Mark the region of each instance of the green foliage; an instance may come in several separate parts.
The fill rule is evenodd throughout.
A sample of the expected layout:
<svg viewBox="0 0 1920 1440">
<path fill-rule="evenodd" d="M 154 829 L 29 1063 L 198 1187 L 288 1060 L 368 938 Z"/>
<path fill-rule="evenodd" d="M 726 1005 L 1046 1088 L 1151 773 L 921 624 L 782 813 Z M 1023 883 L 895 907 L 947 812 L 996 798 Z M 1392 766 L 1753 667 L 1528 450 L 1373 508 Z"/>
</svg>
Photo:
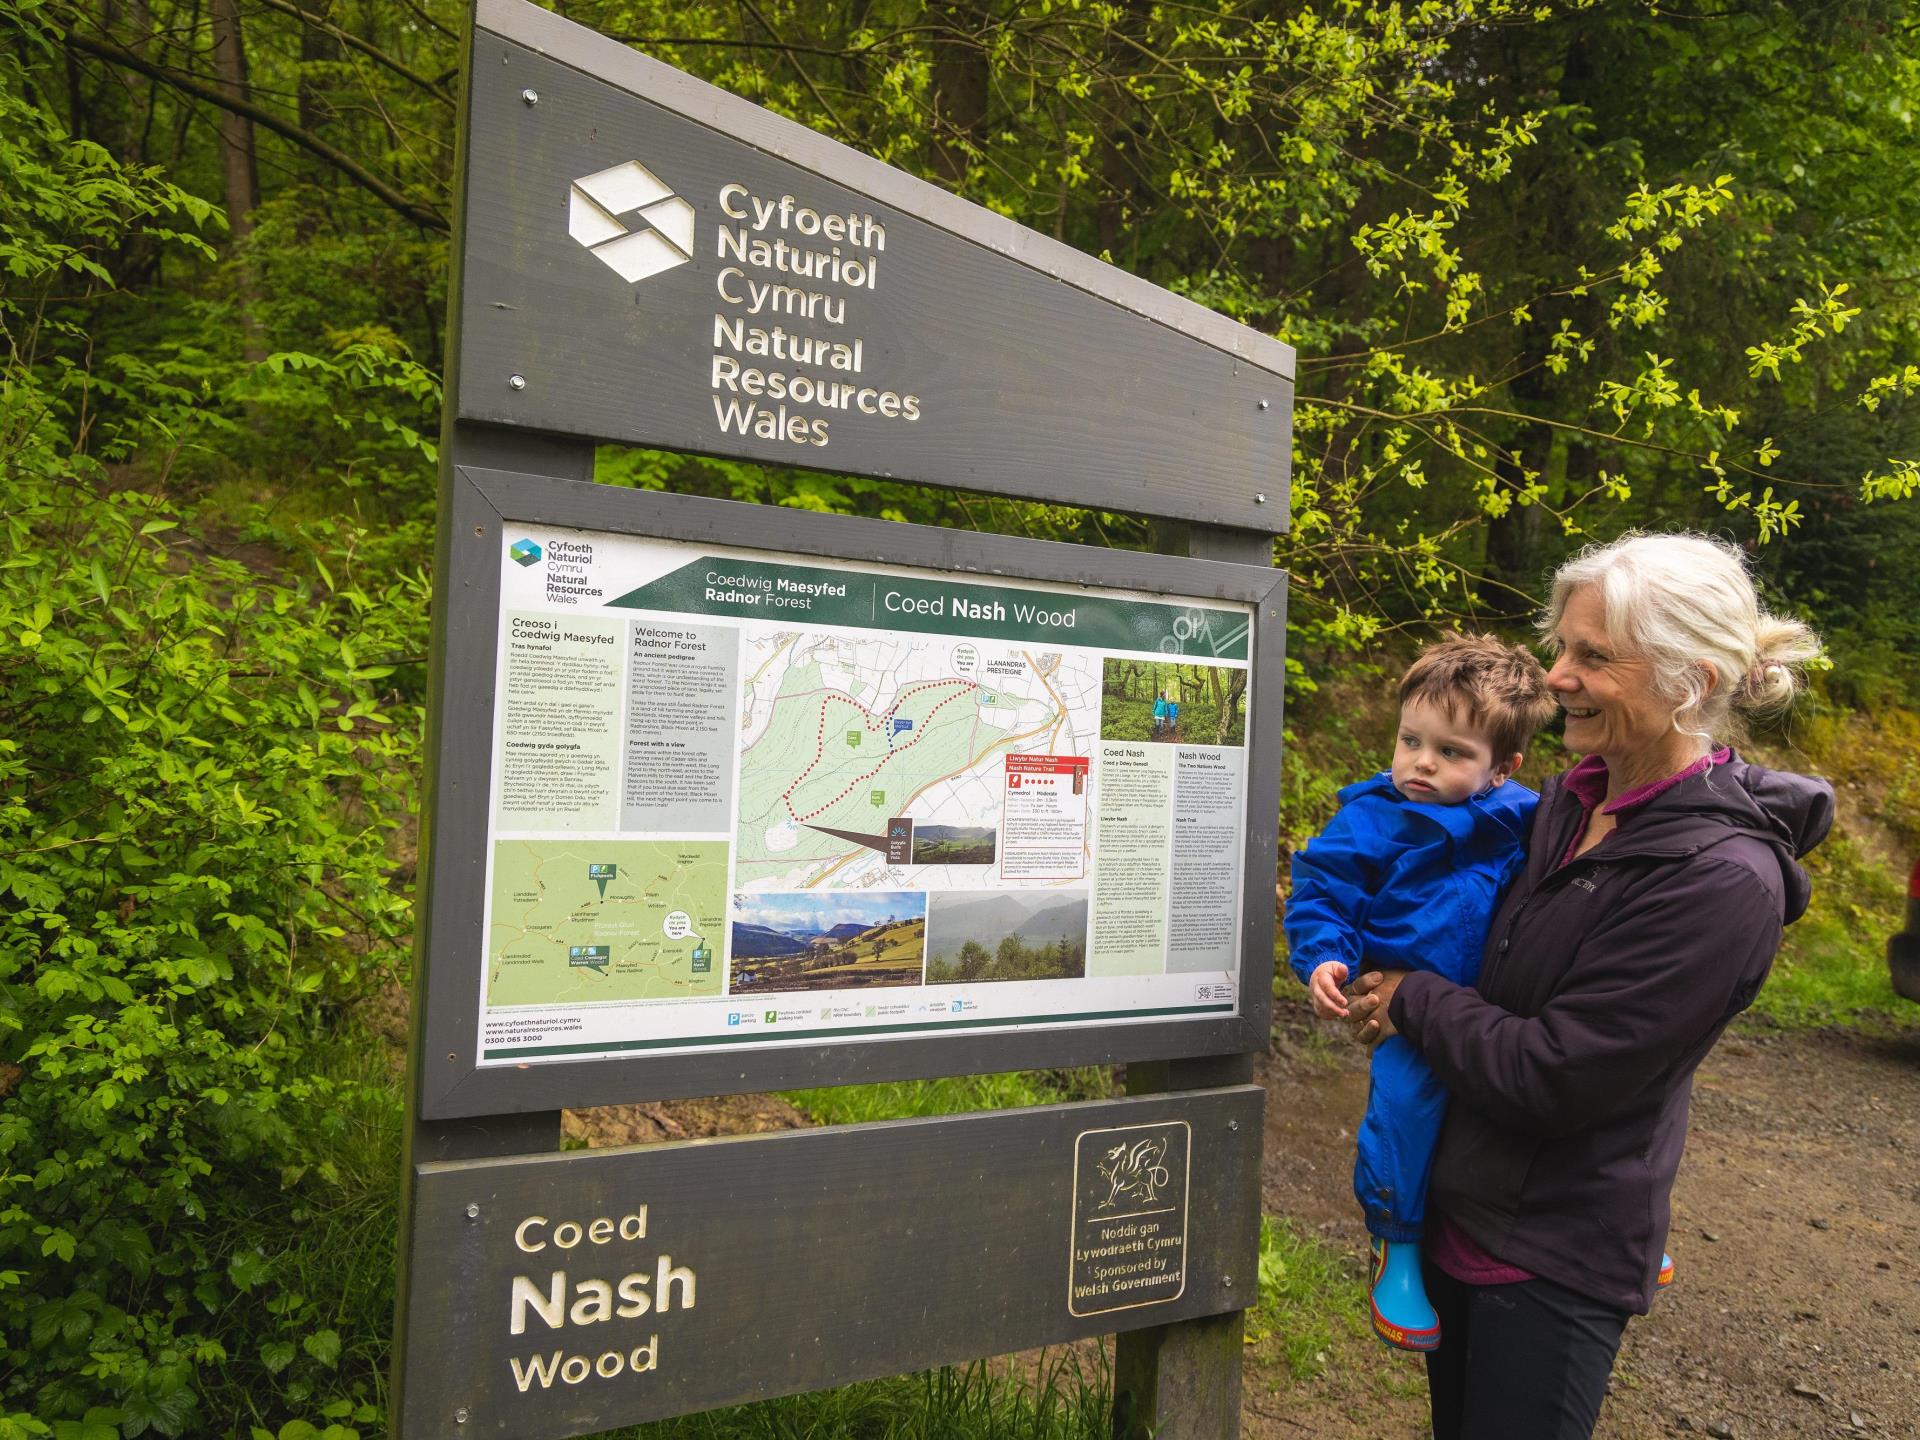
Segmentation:
<svg viewBox="0 0 1920 1440">
<path fill-rule="evenodd" d="M 1085 937 L 1064 935 L 1052 940 L 1032 944 L 1012 934 L 1003 936 L 991 952 L 977 940 L 967 939 L 950 963 L 940 956 L 929 956 L 926 967 L 926 982 L 930 984 L 1012 980 L 1040 980 L 1085 974 Z"/>
<path fill-rule="evenodd" d="M 1884 952 L 1888 938 L 1904 918 L 1904 875 L 1845 831 L 1833 835 L 1804 860 L 1815 887 L 1815 901 L 1806 915 L 1788 928 L 1770 975 L 1754 1003 L 1755 1012 L 1780 1024 L 1819 1026 L 1859 1019 L 1864 1013 L 1893 1014 L 1907 1006 L 1892 990 Z"/>
<path fill-rule="evenodd" d="M 0 698 L 13 737 L 0 743 L 0 881 L 11 902 L 0 915 L 0 991 L 13 1084 L 0 1134 L 0 1260 L 11 1286 L 13 1373 L 46 1377 L 33 1402 L 50 1415 L 78 1415 L 103 1402 L 122 1412 L 127 1433 L 185 1434 L 197 1421 L 197 1377 L 261 1335 L 294 1334 L 323 1371 L 339 1359 L 290 1297 L 242 1326 L 238 1300 L 263 1279 L 249 1260 L 209 1269 L 228 1237 L 231 1176 L 255 1171 L 293 1182 L 361 1088 L 315 1073 L 315 1058 L 346 1003 L 387 977 L 410 911 L 389 883 L 391 836 L 412 795 L 418 714 L 380 683 L 422 645 L 423 578 L 361 565 L 357 534 L 311 530 L 312 571 L 269 580 L 221 556 L 173 541 L 185 513 L 72 473 L 39 486 L 17 472 L 6 496 L 11 560 L 0 573 Z"/>
<path fill-rule="evenodd" d="M 990 1361 L 939 1370 L 663 1422 L 622 1433 L 632 1440 L 803 1440 L 988 1440 L 1104 1440 L 1111 1432 L 1111 1380 L 1103 1353 L 1088 1359 L 1077 1350 L 1043 1354 L 1031 1378 Z"/>
<path fill-rule="evenodd" d="M 1353 1258 L 1335 1249 L 1286 1217 L 1262 1216 L 1259 1246 L 1259 1299 L 1246 1318 L 1246 1344 L 1276 1349 L 1294 1377 L 1309 1378 L 1322 1372 L 1337 1336 L 1359 1331 L 1366 1313 L 1366 1293 Z"/>
<path fill-rule="evenodd" d="M 344 1375 L 338 1276 L 310 1300 L 286 1289 L 269 1252 L 237 1248 L 268 1206 L 323 1207 L 340 1174 L 329 1154 L 362 1106 L 391 1103 L 389 1078 L 330 1076 L 317 1061 L 349 1003 L 389 978 L 410 907 L 391 882 L 393 837 L 413 798 L 418 714 L 388 683 L 424 646 L 425 577 L 397 562 L 419 534 L 372 537 L 331 519 L 282 538 L 303 554 L 264 574 L 231 555 L 242 537 L 140 484 L 126 462 L 215 431 L 164 370 L 125 358 L 89 372 L 80 302 L 114 284 L 105 259 L 140 236 L 204 249 L 196 237 L 161 232 L 156 217 L 208 218 L 208 208 L 151 173 L 118 166 L 100 147 L 70 140 L 22 98 L 18 60 L 0 57 L 0 178 L 7 188 L 0 441 L 0 715 L 0 1096 L 0 1328 L 6 1405 L 28 1408 L 5 1423 L 24 1434 L 185 1436 L 248 1410 L 368 1419 L 369 1374 Z M 207 1405 L 237 1363 L 245 1379 L 215 1420 Z"/>
<path fill-rule="evenodd" d="M 934 1116 L 1110 1097 L 1113 1092 L 1112 1078 L 1105 1068 L 1089 1067 L 1059 1071 L 1029 1071 L 793 1091 L 784 1097 L 820 1124 L 846 1124 L 888 1119 Z"/>
</svg>

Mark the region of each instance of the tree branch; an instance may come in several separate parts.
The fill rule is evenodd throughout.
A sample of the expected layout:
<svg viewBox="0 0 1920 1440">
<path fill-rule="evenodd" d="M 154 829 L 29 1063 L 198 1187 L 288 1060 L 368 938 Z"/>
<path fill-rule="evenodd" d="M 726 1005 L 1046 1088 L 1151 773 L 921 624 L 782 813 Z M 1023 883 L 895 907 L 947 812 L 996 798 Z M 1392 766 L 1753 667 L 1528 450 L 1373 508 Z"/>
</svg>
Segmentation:
<svg viewBox="0 0 1920 1440">
<path fill-rule="evenodd" d="M 421 226 L 443 232 L 450 230 L 449 221 L 438 211 L 415 202 L 342 151 L 261 106 L 224 93 L 220 88 L 191 74 L 161 66 L 110 42 L 69 27 L 62 32 L 64 40 L 73 48 L 112 64 L 130 69 L 233 113 L 244 115 L 329 164 L 404 217 Z"/>
<path fill-rule="evenodd" d="M 352 48 L 357 49 L 396 74 L 418 86 L 443 104 L 454 106 L 454 97 L 438 82 L 413 70 L 402 62 L 366 40 L 316 14 L 304 10 L 290 0 L 255 0 L 255 2 L 294 17 L 306 25 L 320 30 Z"/>
</svg>

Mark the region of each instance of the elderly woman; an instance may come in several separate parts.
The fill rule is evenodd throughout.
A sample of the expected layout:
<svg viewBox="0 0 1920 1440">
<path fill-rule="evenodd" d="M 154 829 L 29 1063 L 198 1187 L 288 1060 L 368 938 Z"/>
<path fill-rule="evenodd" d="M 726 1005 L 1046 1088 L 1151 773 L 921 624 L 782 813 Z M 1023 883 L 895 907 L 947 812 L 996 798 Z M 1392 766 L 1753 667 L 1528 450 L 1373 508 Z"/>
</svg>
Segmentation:
<svg viewBox="0 0 1920 1440">
<path fill-rule="evenodd" d="M 1464 988 L 1431 973 L 1386 972 L 1362 978 L 1349 1022 L 1365 1042 L 1399 1032 L 1428 1060 L 1452 1097 L 1430 1178 L 1427 1282 L 1443 1336 L 1427 1363 L 1435 1440 L 1554 1440 L 1591 1435 L 1628 1315 L 1648 1311 L 1668 1230 L 1670 1193 L 1685 1141 L 1692 1074 L 1732 1018 L 1753 1001 L 1788 923 L 1805 911 L 1811 884 L 1796 860 L 1826 835 L 1834 803 L 1826 783 L 1745 763 L 1728 747 L 1743 717 L 1786 707 L 1819 643 L 1804 625 L 1765 614 L 1737 550 L 1701 536 L 1634 535 L 1576 557 L 1556 574 L 1543 630 L 1557 655 L 1549 681 L 1566 718 L 1565 745 L 1585 758 L 1545 785 L 1529 838 L 1529 861 L 1494 917 L 1477 986 Z"/>
</svg>

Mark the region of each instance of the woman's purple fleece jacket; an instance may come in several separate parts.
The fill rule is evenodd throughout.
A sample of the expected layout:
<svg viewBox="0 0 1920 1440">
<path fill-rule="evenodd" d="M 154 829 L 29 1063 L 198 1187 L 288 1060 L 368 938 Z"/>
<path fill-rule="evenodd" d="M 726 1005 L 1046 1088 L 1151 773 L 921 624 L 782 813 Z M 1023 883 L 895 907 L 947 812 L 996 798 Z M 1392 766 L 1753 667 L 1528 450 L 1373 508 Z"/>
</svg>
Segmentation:
<svg viewBox="0 0 1920 1440">
<path fill-rule="evenodd" d="M 1631 813 L 1599 845 L 1561 866 L 1585 811 L 1557 776 L 1546 783 L 1530 834 L 1528 865 L 1506 896 L 1489 931 L 1478 984 L 1468 989 L 1427 973 L 1408 973 L 1389 1007 L 1394 1025 L 1422 1052 L 1453 1098 L 1433 1167 L 1429 1203 L 1498 1259 L 1605 1303 L 1645 1313 L 1668 1230 L 1670 1193 L 1684 1144 L 1693 1072 L 1732 1018 L 1751 1003 L 1770 967 L 1785 925 L 1805 912 L 1812 886 L 1797 861 L 1826 835 L 1833 815 L 1833 794 L 1826 782 L 1749 764 L 1737 758 L 1671 786 Z"/>
</svg>

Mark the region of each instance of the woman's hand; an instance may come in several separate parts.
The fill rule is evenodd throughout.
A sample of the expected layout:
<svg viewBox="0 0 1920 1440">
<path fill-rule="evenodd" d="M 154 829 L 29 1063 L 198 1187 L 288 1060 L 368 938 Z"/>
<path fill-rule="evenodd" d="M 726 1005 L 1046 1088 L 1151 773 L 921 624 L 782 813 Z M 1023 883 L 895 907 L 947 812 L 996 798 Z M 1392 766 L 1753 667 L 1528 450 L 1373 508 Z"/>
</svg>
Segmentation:
<svg viewBox="0 0 1920 1440">
<path fill-rule="evenodd" d="M 1364 973 L 1353 987 L 1355 997 L 1349 1002 L 1347 1020 L 1356 1042 L 1372 1046 L 1396 1032 L 1388 1013 L 1389 1002 L 1408 972 L 1399 970 Z"/>
</svg>

